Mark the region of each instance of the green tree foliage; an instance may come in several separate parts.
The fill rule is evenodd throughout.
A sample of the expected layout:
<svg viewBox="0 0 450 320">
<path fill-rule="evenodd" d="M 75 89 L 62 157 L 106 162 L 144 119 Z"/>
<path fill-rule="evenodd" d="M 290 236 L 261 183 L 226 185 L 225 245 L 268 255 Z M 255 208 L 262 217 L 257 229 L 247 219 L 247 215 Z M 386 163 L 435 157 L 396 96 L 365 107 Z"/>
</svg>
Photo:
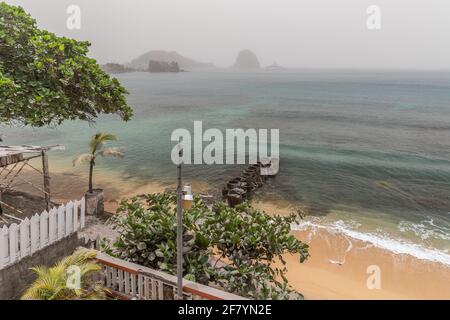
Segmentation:
<svg viewBox="0 0 450 320">
<path fill-rule="evenodd" d="M 301 211 L 286 217 L 272 216 L 257 210 L 246 204 L 231 208 L 222 203 L 217 203 L 211 211 L 200 199 L 196 198 L 192 208 L 184 212 L 183 222 L 184 228 L 184 246 L 183 250 L 184 264 L 184 278 L 217 287 L 236 294 L 256 299 L 297 299 L 302 298 L 301 294 L 293 290 L 289 285 L 285 275 L 286 271 L 283 254 L 298 254 L 301 263 L 309 256 L 308 246 L 295 238 L 290 232 L 290 225 L 302 218 Z M 120 235 L 114 243 L 106 246 L 107 252 L 120 258 L 153 268 L 159 269 L 172 274 L 176 274 L 176 195 L 165 193 L 142 196 L 123 201 L 118 210 L 118 214 L 111 219 L 111 223 Z"/>
<path fill-rule="evenodd" d="M 124 120 L 128 120 L 132 115 L 132 110 L 127 104 L 125 97 L 127 92 L 116 79 L 103 72 L 94 59 L 88 57 L 88 50 L 90 43 L 58 36 L 45 30 L 38 29 L 35 20 L 21 8 L 8 5 L 4 2 L 0 2 L 0 123 L 28 125 L 36 127 L 59 124 L 66 120 L 74 120 L 78 119 L 92 121 L 101 113 L 110 114 L 117 114 Z"/>
</svg>

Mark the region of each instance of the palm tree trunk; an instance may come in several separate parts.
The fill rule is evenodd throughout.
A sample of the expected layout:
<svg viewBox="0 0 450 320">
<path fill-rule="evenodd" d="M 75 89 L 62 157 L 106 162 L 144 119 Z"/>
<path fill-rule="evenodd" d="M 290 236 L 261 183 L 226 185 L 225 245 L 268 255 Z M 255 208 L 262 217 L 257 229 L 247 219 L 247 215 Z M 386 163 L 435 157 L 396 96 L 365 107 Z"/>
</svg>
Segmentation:
<svg viewBox="0 0 450 320">
<path fill-rule="evenodd" d="M 93 191 L 93 173 L 94 165 L 94 161 L 93 158 L 90 162 L 89 177 L 89 193 L 92 193 Z"/>
</svg>

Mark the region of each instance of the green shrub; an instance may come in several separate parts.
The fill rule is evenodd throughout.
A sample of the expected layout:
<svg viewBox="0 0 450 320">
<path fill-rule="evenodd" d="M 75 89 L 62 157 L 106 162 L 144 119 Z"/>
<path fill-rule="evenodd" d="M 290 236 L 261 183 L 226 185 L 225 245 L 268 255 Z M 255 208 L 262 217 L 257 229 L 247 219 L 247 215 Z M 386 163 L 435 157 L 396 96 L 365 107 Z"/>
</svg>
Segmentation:
<svg viewBox="0 0 450 320">
<path fill-rule="evenodd" d="M 184 231 L 183 238 L 184 278 L 197 282 L 218 287 L 230 292 L 255 299 L 297 299 L 303 297 L 290 287 L 285 276 L 286 272 L 284 254 L 299 254 L 299 259 L 302 263 L 309 256 L 308 246 L 295 238 L 290 232 L 290 225 L 303 217 L 301 211 L 286 217 L 268 215 L 246 204 L 231 208 L 222 203 L 217 203 L 211 210 L 200 199 L 196 198 L 192 208 L 184 212 L 183 219 Z M 176 275 L 176 195 L 165 193 L 136 197 L 123 201 L 118 210 L 118 214 L 111 219 L 111 223 L 121 236 L 113 243 L 104 247 L 108 253 L 123 259 Z"/>
</svg>

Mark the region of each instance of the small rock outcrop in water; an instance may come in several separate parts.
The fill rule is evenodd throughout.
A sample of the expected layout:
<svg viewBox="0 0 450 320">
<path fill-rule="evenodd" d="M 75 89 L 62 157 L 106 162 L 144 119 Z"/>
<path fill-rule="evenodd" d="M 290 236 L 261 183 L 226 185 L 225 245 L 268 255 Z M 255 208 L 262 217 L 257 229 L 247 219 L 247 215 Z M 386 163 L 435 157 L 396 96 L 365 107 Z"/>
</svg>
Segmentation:
<svg viewBox="0 0 450 320">
<path fill-rule="evenodd" d="M 252 51 L 248 50 L 243 50 L 238 53 L 238 55 L 235 64 L 234 63 L 233 68 L 238 69 L 259 69 L 260 65 L 259 61 L 257 57 Z"/>
<path fill-rule="evenodd" d="M 150 72 L 178 72 L 182 71 L 176 61 L 169 62 L 150 60 L 148 70 Z"/>
<path fill-rule="evenodd" d="M 146 71 L 149 65 L 149 60 L 167 62 L 177 62 L 180 68 L 185 70 L 194 69 L 208 68 L 212 68 L 215 66 L 211 63 L 207 63 L 199 62 L 193 59 L 185 57 L 176 52 L 172 51 L 157 50 L 153 50 L 146 53 L 134 59 L 130 62 L 128 66 L 134 69 L 142 71 Z"/>
<path fill-rule="evenodd" d="M 117 74 L 131 72 L 136 71 L 133 69 L 117 63 L 106 63 L 108 64 L 101 65 L 101 69 L 106 72 L 110 74 Z"/>
<path fill-rule="evenodd" d="M 275 62 L 275 63 L 266 67 L 265 68 L 266 71 L 280 71 L 285 70 L 285 68 L 279 65 Z"/>
</svg>

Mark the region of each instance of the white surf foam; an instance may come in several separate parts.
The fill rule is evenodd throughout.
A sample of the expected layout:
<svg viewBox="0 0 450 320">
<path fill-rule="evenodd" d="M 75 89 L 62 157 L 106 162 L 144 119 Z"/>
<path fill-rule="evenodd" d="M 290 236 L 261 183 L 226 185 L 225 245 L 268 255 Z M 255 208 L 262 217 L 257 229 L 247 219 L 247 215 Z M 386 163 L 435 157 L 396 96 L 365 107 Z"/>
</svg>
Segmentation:
<svg viewBox="0 0 450 320">
<path fill-rule="evenodd" d="M 292 230 L 300 230 L 300 231 L 312 229 L 313 230 L 324 229 L 335 233 L 339 233 L 354 239 L 369 243 L 376 247 L 390 251 L 396 254 L 405 254 L 410 255 L 419 259 L 442 263 L 446 265 L 450 266 L 450 255 L 445 252 L 436 249 L 432 249 L 401 239 L 393 239 L 384 234 L 378 233 L 366 233 L 356 230 L 341 220 L 329 223 L 321 223 L 310 220 L 306 220 L 299 224 L 294 224 L 291 226 Z"/>
<path fill-rule="evenodd" d="M 416 223 L 404 221 L 400 222 L 398 227 L 401 232 L 411 232 L 422 239 L 422 240 L 433 239 L 446 240 L 450 240 L 450 229 L 439 225 L 435 223 L 433 217 L 426 217 L 428 218 L 419 223 Z"/>
</svg>

